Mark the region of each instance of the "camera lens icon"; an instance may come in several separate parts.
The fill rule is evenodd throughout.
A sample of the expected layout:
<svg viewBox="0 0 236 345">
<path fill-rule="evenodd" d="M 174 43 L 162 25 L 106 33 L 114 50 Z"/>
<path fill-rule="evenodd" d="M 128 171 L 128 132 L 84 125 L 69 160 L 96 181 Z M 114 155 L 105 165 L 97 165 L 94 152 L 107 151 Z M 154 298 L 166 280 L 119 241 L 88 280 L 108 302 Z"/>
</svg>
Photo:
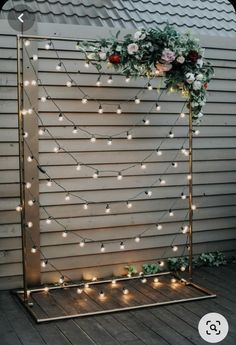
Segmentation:
<svg viewBox="0 0 236 345">
<path fill-rule="evenodd" d="M 198 330 L 200 335 L 206 342 L 213 343 L 217 343 L 223 340 L 227 335 L 229 330 L 229 326 L 227 321 L 225 317 L 222 315 L 218 313 L 209 313 L 205 315 L 204 315 L 199 322 L 198 326 Z"/>
</svg>

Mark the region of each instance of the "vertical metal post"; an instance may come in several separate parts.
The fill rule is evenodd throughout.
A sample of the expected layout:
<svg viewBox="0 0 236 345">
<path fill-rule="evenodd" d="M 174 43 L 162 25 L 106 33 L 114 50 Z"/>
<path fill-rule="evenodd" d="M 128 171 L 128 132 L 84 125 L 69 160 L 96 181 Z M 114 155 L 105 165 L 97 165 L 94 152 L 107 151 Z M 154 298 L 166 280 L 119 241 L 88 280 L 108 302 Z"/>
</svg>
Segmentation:
<svg viewBox="0 0 236 345">
<path fill-rule="evenodd" d="M 17 88 L 18 110 L 18 138 L 19 160 L 19 173 L 20 195 L 20 204 L 23 210 L 20 212 L 21 218 L 21 232 L 22 248 L 23 278 L 24 300 L 26 303 L 28 298 L 27 293 L 27 276 L 26 247 L 26 235 L 25 212 L 25 204 L 24 173 L 24 153 L 23 130 L 23 126 L 24 128 L 22 112 L 23 104 L 23 97 L 21 87 L 22 89 L 21 66 L 21 40 L 19 34 L 16 38 L 17 52 Z"/>
<path fill-rule="evenodd" d="M 192 121 L 192 111 L 191 104 L 189 101 L 189 177 L 190 175 L 189 184 L 189 234 L 189 279 L 192 280 L 193 268 L 193 212 L 192 208 L 193 200 L 193 155 L 192 144 L 193 140 Z"/>
</svg>

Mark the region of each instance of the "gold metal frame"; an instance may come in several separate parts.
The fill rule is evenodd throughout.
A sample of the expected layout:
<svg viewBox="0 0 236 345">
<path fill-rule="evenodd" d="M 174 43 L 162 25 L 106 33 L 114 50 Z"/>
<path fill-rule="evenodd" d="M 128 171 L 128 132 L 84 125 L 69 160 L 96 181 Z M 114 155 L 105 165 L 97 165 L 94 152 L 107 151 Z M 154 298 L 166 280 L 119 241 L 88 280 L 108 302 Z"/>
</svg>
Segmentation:
<svg viewBox="0 0 236 345">
<path fill-rule="evenodd" d="M 185 298 L 172 301 L 155 303 L 144 305 L 107 310 L 96 312 L 83 314 L 79 314 L 62 317 L 58 317 L 43 319 L 38 319 L 30 305 L 28 298 L 28 283 L 26 271 L 27 266 L 26 251 L 25 213 L 24 208 L 21 214 L 21 227 L 22 249 L 23 271 L 23 291 L 17 291 L 16 293 L 27 309 L 33 316 L 37 322 L 51 321 L 56 320 L 72 318 L 76 317 L 114 312 L 125 310 L 129 310 L 149 307 L 163 305 L 171 304 L 216 297 L 216 295 L 204 288 L 192 282 L 193 274 L 193 212 L 192 208 L 193 194 L 193 144 L 192 112 L 191 105 L 189 102 L 189 152 L 188 171 L 190 176 L 189 183 L 189 264 L 189 280 L 184 282 L 185 284 L 193 287 L 200 291 L 205 293 L 205 296 L 190 298 Z M 78 40 L 70 38 L 44 36 L 26 35 L 17 35 L 17 86 L 18 108 L 18 124 L 19 146 L 19 159 L 20 181 L 20 193 L 21 205 L 24 206 L 25 202 L 24 183 L 24 156 L 23 133 L 24 120 L 21 111 L 23 103 L 23 98 L 21 73 L 23 62 L 23 55 L 21 59 L 21 43 L 23 39 L 42 40 L 51 40 L 64 41 L 77 42 Z M 69 288 L 77 286 L 81 286 L 81 284 L 69 284 L 65 287 Z M 31 294 L 32 293 L 44 290 L 40 288 L 38 289 L 30 289 Z M 141 278 L 139 277 L 135 277 L 131 278 L 119 278 L 115 280 L 123 280 Z M 61 285 L 56 287 L 50 287 L 49 290 L 64 288 Z M 93 282 L 95 284 L 110 282 L 110 280 L 103 280 L 105 281 Z M 172 274 L 174 273 L 166 272 L 164 274 Z M 79 41 L 83 41 L 86 39 L 79 39 Z M 87 41 L 96 41 L 90 39 Z"/>
</svg>

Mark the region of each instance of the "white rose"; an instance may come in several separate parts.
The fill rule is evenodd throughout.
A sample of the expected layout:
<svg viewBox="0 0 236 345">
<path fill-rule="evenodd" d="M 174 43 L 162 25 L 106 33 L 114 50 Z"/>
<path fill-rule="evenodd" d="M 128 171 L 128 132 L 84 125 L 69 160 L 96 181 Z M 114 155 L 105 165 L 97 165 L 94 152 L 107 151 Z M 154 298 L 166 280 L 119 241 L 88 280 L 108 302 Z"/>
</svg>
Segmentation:
<svg viewBox="0 0 236 345">
<path fill-rule="evenodd" d="M 178 63 L 183 64 L 185 60 L 184 56 L 180 55 L 182 56 L 178 56 L 177 61 Z"/>
<path fill-rule="evenodd" d="M 133 55 L 138 51 L 139 47 L 136 43 L 132 43 L 128 45 L 127 48 L 128 54 Z"/>
<path fill-rule="evenodd" d="M 197 60 L 197 64 L 201 69 L 203 65 L 203 59 L 199 59 Z"/>
<path fill-rule="evenodd" d="M 204 77 L 203 74 L 199 73 L 201 74 L 199 74 L 196 76 L 196 80 L 202 81 Z"/>
<path fill-rule="evenodd" d="M 194 74 L 189 72 L 188 74 L 187 72 L 186 76 L 185 74 L 186 80 L 189 84 L 192 84 L 195 79 Z"/>
<path fill-rule="evenodd" d="M 99 52 L 99 56 L 101 60 L 105 60 L 106 58 L 106 53 L 104 52 Z"/>
<path fill-rule="evenodd" d="M 193 85 L 193 89 L 196 90 L 197 90 L 201 89 L 202 85 L 202 83 L 201 82 L 196 80 L 197 81 L 194 81 Z"/>
<path fill-rule="evenodd" d="M 146 35 L 146 34 L 140 31 L 138 31 L 134 33 L 134 39 L 137 40 L 141 40 L 145 39 Z"/>
</svg>

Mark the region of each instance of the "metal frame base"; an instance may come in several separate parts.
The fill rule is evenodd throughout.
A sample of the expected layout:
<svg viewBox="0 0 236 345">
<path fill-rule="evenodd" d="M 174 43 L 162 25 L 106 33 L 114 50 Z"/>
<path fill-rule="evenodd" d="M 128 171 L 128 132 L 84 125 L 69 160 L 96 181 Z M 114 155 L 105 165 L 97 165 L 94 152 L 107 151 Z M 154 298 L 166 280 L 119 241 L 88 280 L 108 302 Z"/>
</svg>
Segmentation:
<svg viewBox="0 0 236 345">
<path fill-rule="evenodd" d="M 187 287 L 190 286 L 200 292 L 204 294 L 196 297 L 182 298 L 166 301 L 153 303 L 143 304 L 133 306 L 121 307 L 113 309 L 103 309 L 103 310 L 87 312 L 75 314 L 71 314 L 60 316 L 49 317 L 42 318 L 38 316 L 34 309 L 32 301 L 33 294 L 45 291 L 45 288 L 35 288 L 28 291 L 28 300 L 24 302 L 24 291 L 22 290 L 14 292 L 17 296 L 21 302 L 37 323 L 69 319 L 80 317 L 97 315 L 102 314 L 133 310 L 158 306 L 174 304 L 193 301 L 202 300 L 210 298 L 215 298 L 216 294 L 201 286 L 190 281 L 185 280 L 170 272 L 164 272 L 162 273 L 149 275 L 145 275 L 146 278 L 153 277 L 165 276 L 169 275 L 176 278 L 178 282 L 183 284 Z M 47 288 L 49 292 L 54 290 L 61 289 L 67 289 L 84 286 L 84 283 L 79 283 L 77 284 L 70 284 L 63 286 L 53 286 Z M 108 279 L 110 280 L 106 280 L 91 282 L 89 284 L 90 286 L 107 283 L 111 283 L 113 279 Z M 129 277 L 115 279 L 116 282 L 133 280 L 142 278 L 139 276 L 129 278 Z"/>
</svg>

